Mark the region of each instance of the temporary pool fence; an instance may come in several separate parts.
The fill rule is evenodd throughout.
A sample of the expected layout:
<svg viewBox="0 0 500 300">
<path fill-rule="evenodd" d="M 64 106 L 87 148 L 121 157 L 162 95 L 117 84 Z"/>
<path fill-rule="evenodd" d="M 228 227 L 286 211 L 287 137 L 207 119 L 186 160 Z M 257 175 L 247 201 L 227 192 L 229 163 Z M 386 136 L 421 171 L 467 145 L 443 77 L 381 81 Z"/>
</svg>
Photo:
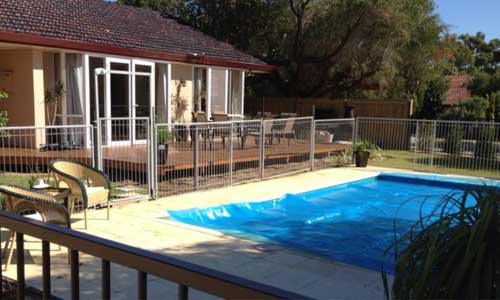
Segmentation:
<svg viewBox="0 0 500 300">
<path fill-rule="evenodd" d="M 485 177 L 500 178 L 500 123 L 486 122 L 467 122 L 431 120 L 386 119 L 373 118 L 357 118 L 356 138 L 370 141 L 380 147 L 380 151 L 376 152 L 376 157 L 372 160 L 372 164 L 379 166 L 434 172 Z"/>
<path fill-rule="evenodd" d="M 314 120 L 310 117 L 263 120 L 237 120 L 222 122 L 167 124 L 158 123 L 148 118 L 116 118 L 100 119 L 95 126 L 72 126 L 10 127 L 0 128 L 0 183 L 11 183 L 29 186 L 38 178 L 50 180 L 47 166 L 51 159 L 65 158 L 92 164 L 105 172 L 112 183 L 113 201 L 119 201 L 154 198 L 272 178 L 316 169 L 352 165 L 352 143 L 357 140 L 369 140 L 382 150 L 373 153 L 370 165 L 443 173 L 462 174 L 500 178 L 500 125 L 496 123 L 367 118 Z"/>
</svg>

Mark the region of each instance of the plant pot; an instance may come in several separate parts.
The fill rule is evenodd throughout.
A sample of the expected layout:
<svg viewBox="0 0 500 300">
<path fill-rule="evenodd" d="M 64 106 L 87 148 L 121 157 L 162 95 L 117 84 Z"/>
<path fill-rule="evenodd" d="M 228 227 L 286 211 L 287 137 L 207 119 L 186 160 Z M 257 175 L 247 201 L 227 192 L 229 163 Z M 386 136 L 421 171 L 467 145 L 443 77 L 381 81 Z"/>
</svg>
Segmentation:
<svg viewBox="0 0 500 300">
<path fill-rule="evenodd" d="M 355 163 L 356 167 L 367 167 L 368 161 L 370 156 L 370 152 L 368 151 L 358 151 L 354 153 L 355 159 Z"/>
<path fill-rule="evenodd" d="M 164 165 L 167 163 L 168 157 L 168 144 L 161 144 L 159 145 L 158 146 L 158 159 L 157 163 L 160 165 Z"/>
</svg>

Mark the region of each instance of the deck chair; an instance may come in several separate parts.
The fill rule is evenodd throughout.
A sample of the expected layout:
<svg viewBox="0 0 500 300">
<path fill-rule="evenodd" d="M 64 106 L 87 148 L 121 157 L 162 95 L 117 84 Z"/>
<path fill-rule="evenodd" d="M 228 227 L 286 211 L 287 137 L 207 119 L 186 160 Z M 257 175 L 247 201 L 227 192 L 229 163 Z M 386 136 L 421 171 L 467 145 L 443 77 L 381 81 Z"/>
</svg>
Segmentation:
<svg viewBox="0 0 500 300">
<path fill-rule="evenodd" d="M 295 123 L 295 119 L 286 119 L 284 127 L 280 128 L 276 128 L 273 132 L 274 134 L 278 139 L 278 143 L 281 143 L 281 138 L 287 138 L 288 142 L 288 145 L 290 145 L 291 138 L 296 139 L 296 135 L 294 127 Z"/>
<path fill-rule="evenodd" d="M 195 125 L 191 126 L 191 146 L 192 146 L 195 136 L 195 126 L 196 126 L 198 133 L 198 137 L 195 138 L 197 138 L 201 137 L 205 143 L 205 149 L 206 147 L 207 142 L 209 143 L 211 148 L 212 131 L 210 125 L 206 124 L 201 124 L 203 125 Z M 198 112 L 194 113 L 193 111 L 192 116 L 192 118 L 194 123 L 208 123 L 209 121 L 205 112 Z"/>
<path fill-rule="evenodd" d="M 264 142 L 267 144 L 272 145 L 275 136 L 274 131 L 274 121 L 264 121 L 262 125 L 263 129 Z M 260 131 L 249 131 L 247 135 L 252 136 L 255 138 L 255 143 L 258 144 L 259 142 L 260 135 Z"/>
<path fill-rule="evenodd" d="M 50 170 L 55 173 L 57 179 L 70 189 L 68 203 L 70 216 L 72 214 L 76 203 L 82 202 L 84 211 L 84 228 L 88 229 L 87 214 L 88 207 L 93 207 L 100 204 L 107 204 L 107 219 L 109 220 L 110 211 L 111 185 L 107 177 L 103 172 L 82 163 L 69 160 L 59 159 L 50 162 L 49 165 Z"/>
<path fill-rule="evenodd" d="M 39 220 L 47 223 L 60 225 L 71 229 L 69 214 L 65 206 L 57 202 L 51 195 L 37 191 L 27 190 L 23 188 L 7 185 L 0 185 L 0 193 L 4 195 L 5 210 L 11 212 Z M 15 240 L 15 232 L 11 231 L 8 239 L 5 244 L 4 252 L 7 252 L 8 254 L 5 266 L 5 270 L 7 271 L 12 259 Z"/>
<path fill-rule="evenodd" d="M 222 141 L 223 148 L 225 148 L 225 141 L 228 136 L 229 136 L 230 132 L 229 126 L 226 128 L 214 128 L 213 131 L 213 135 L 214 137 L 219 136 L 221 137 Z M 213 113 L 212 116 L 212 120 L 215 122 L 225 122 L 230 121 L 230 119 L 229 115 L 220 113 Z"/>
</svg>

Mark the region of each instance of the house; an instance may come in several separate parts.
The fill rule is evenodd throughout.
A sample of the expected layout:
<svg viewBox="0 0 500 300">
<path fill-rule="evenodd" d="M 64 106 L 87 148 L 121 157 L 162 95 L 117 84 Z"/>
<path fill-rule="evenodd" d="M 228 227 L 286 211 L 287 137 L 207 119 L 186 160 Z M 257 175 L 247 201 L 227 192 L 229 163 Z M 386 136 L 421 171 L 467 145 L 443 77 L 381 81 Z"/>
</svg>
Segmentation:
<svg viewBox="0 0 500 300">
<path fill-rule="evenodd" d="M 226 43 L 218 41 L 170 17 L 151 11 L 99 0 L 1 0 L 0 5 L 0 89 L 9 93 L 9 98 L 0 104 L 0 110 L 7 110 L 9 114 L 9 126 L 92 125 L 96 118 L 96 93 L 99 97 L 98 107 L 101 118 L 131 118 L 152 117 L 166 123 L 191 122 L 191 112 L 205 111 L 209 116 L 215 112 L 238 116 L 243 116 L 245 76 L 252 72 L 268 72 L 273 68 L 262 61 L 240 51 Z M 49 105 L 45 103 L 45 92 L 53 90 L 57 83 L 62 83 L 63 91 L 57 109 L 47 109 Z M 95 81 L 95 69 L 104 68 L 106 73 L 98 77 L 97 93 Z M 133 134 L 128 134 L 127 139 L 134 140 Z"/>
<path fill-rule="evenodd" d="M 469 87 L 470 79 L 468 75 L 450 75 L 445 77 L 445 80 L 449 83 L 449 88 L 447 93 L 447 97 L 443 104 L 447 106 L 450 106 L 458 104 L 461 102 L 471 99 L 471 92 L 468 87 Z"/>
</svg>

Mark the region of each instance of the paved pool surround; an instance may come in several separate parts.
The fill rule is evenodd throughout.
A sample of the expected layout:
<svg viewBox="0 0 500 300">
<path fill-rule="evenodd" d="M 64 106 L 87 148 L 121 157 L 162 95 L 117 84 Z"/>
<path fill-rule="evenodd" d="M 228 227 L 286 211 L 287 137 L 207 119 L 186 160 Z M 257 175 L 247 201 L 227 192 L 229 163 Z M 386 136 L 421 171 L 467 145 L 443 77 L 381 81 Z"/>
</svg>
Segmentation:
<svg viewBox="0 0 500 300">
<path fill-rule="evenodd" d="M 280 246 L 271 246 L 253 241 L 224 235 L 216 231 L 204 229 L 179 223 L 168 218 L 165 211 L 184 209 L 195 207 L 208 207 L 235 202 L 260 201 L 276 198 L 286 193 L 297 193 L 375 176 L 381 171 L 396 171 L 392 169 L 370 168 L 365 169 L 349 168 L 328 169 L 281 178 L 230 187 L 179 195 L 161 199 L 130 204 L 111 208 L 111 220 L 106 220 L 106 210 L 89 211 L 89 230 L 83 230 L 83 217 L 80 213 L 73 217 L 72 227 L 77 230 L 137 247 L 171 256 L 221 271 L 320 299 L 383 299 L 383 288 L 379 272 L 337 262 Z M 93 299 L 100 298 L 100 260 L 81 253 L 80 280 L 81 299 Z M 52 278 L 53 294 L 62 298 L 70 298 L 69 269 L 67 262 L 67 250 L 52 246 Z M 128 299 L 136 294 L 136 272 L 123 266 L 111 265 L 111 280 L 112 299 Z M 28 236 L 26 245 L 26 271 L 27 285 L 42 288 L 41 273 L 42 275 L 40 242 Z M 176 285 L 151 276 L 148 276 L 148 288 L 149 299 L 170 299 L 176 297 L 177 289 Z M 198 291 L 191 291 L 190 295 L 195 299 L 211 299 L 215 298 Z M 16 267 L 13 263 L 4 275 L 16 278 Z M 4 230 L 2 234 L 2 243 L 7 238 L 8 232 Z"/>
</svg>

